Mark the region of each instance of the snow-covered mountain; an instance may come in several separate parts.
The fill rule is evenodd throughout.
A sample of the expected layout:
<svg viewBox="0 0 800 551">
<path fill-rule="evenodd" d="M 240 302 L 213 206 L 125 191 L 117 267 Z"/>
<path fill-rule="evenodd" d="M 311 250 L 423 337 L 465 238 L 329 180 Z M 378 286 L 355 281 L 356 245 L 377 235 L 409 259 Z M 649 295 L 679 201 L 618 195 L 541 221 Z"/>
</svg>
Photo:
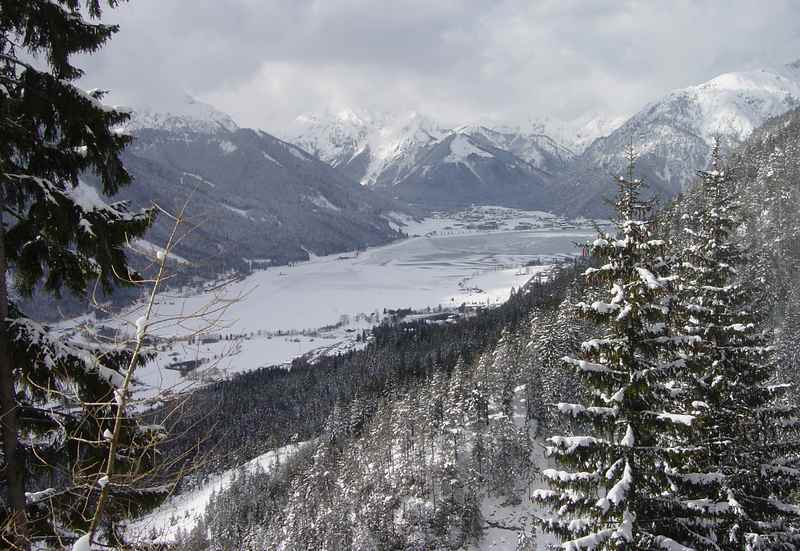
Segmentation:
<svg viewBox="0 0 800 551">
<path fill-rule="evenodd" d="M 429 207 L 459 206 L 477 202 L 498 202 L 518 206 L 543 207 L 531 189 L 541 188 L 545 179 L 564 170 L 574 156 L 572 151 L 536 129 L 494 128 L 484 125 L 467 125 L 449 129 L 429 117 L 416 113 L 398 115 L 376 114 L 363 111 L 346 110 L 333 114 L 300 116 L 286 138 L 364 185 L 386 190 L 395 197 Z"/>
<path fill-rule="evenodd" d="M 467 135 L 480 143 L 504 150 L 523 160 L 542 171 L 554 174 L 564 169 L 567 164 L 571 162 L 575 155 L 572 149 L 563 145 L 563 143 L 554 139 L 542 129 L 534 127 L 528 129 L 499 126 L 493 127 L 482 125 L 469 125 L 457 128 L 454 132 Z"/>
<path fill-rule="evenodd" d="M 785 66 L 748 71 L 727 73 L 703 83 L 674 91 L 645 107 L 608 136 L 594 141 L 586 150 L 582 157 L 583 173 L 578 178 L 579 183 L 597 188 L 609 187 L 608 182 L 596 182 L 596 174 L 603 178 L 609 174 L 618 173 L 625 165 L 624 150 L 632 142 L 638 154 L 637 168 L 644 175 L 655 192 L 668 197 L 686 188 L 698 170 L 706 166 L 714 138 L 719 137 L 727 150 L 743 142 L 754 130 L 768 120 L 800 105 L 800 61 Z M 578 194 L 586 203 L 577 206 L 579 211 L 597 198 L 590 194 Z"/>
<path fill-rule="evenodd" d="M 450 128 L 418 114 L 400 116 L 348 110 L 333 114 L 301 117 L 288 139 L 362 184 L 390 191 L 392 196 L 428 207 L 440 207 L 499 201 L 504 204 L 599 215 L 605 206 L 598 196 L 614 193 L 608 179 L 625 167 L 625 147 L 632 142 L 638 153 L 637 169 L 648 180 L 652 192 L 665 198 L 673 196 L 690 183 L 697 171 L 706 165 L 714 137 L 720 137 L 727 151 L 739 144 L 768 119 L 800 105 L 800 61 L 786 66 L 723 74 L 707 82 L 671 92 L 628 118 L 590 112 L 566 123 L 549 118 L 533 119 L 514 127 L 485 124 L 471 124 Z"/>
<path fill-rule="evenodd" d="M 130 112 L 131 118 L 129 122 L 122 126 L 121 130 L 132 133 L 142 129 L 152 129 L 179 132 L 203 133 L 210 134 L 223 130 L 232 132 L 238 129 L 236 122 L 228 115 L 208 104 L 204 103 L 185 93 L 182 97 L 169 99 L 157 110 L 149 106 L 136 106 L 124 109 Z"/>
<path fill-rule="evenodd" d="M 541 208 L 549 206 L 547 188 L 553 181 L 551 175 L 505 149 L 498 147 L 484 135 L 489 132 L 453 130 L 418 153 L 418 162 L 389 188 L 392 196 L 413 204 L 439 208 L 449 208 L 472 204 L 488 204 L 526 208 Z"/>
<path fill-rule="evenodd" d="M 287 139 L 365 185 L 383 185 L 390 186 L 401 180 L 415 165 L 421 150 L 440 139 L 448 132 L 432 119 L 414 112 L 397 115 L 348 109 L 337 112 L 320 115 L 307 114 L 298 117 L 293 128 L 287 134 Z"/>
<path fill-rule="evenodd" d="M 561 146 L 569 150 L 576 155 L 580 154 L 595 140 L 609 135 L 626 121 L 628 117 L 624 116 L 611 115 L 607 113 L 593 111 L 582 114 L 574 119 L 563 120 L 548 116 L 540 116 L 529 120 L 514 127 L 515 132 L 523 135 L 546 136 Z M 486 125 L 492 128 L 501 129 L 495 125 Z"/>
<path fill-rule="evenodd" d="M 298 116 L 293 126 L 287 133 L 287 139 L 324 161 L 335 167 L 340 167 L 347 164 L 365 144 L 369 135 L 382 124 L 374 118 L 373 114 L 366 112 L 357 113 L 352 110 L 344 110 L 337 113 L 327 113 L 323 115 L 305 114 Z"/>
<path fill-rule="evenodd" d="M 203 266 L 212 272 L 248 264 L 247 259 L 257 259 L 264 263 L 278 264 L 307 258 L 309 252 L 321 255 L 384 243 L 398 236 L 383 214 L 398 210 L 397 205 L 359 184 L 300 148 L 264 132 L 239 127 L 229 116 L 208 105 L 187 96 L 165 110 L 141 108 L 131 110 L 132 120 L 122 129 L 136 137 L 124 153 L 123 160 L 134 178 L 134 184 L 122 190 L 120 197 L 142 205 L 155 201 L 167 209 L 176 210 L 188 198 L 190 217 L 199 225 L 180 245 L 176 253 L 196 266 Z M 165 241 L 171 221 L 161 217 L 146 238 L 156 245 Z"/>
</svg>

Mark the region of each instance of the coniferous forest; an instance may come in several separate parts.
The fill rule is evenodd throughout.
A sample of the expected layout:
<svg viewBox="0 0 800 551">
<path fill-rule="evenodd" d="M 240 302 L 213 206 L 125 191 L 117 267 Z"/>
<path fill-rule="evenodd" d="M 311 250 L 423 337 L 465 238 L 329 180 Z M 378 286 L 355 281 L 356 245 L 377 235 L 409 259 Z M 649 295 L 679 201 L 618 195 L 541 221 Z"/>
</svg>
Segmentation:
<svg viewBox="0 0 800 551">
<path fill-rule="evenodd" d="M 487 498 L 522 504 L 533 512 L 518 549 L 535 549 L 537 534 L 557 533 L 566 549 L 794 549 L 798 544 L 797 471 L 795 313 L 798 252 L 798 164 L 793 153 L 800 144 L 800 111 L 769 122 L 741 149 L 724 159 L 717 149 L 685 195 L 659 209 L 643 198 L 634 167 L 616 182 L 616 225 L 589 244 L 592 256 L 542 286 L 528 285 L 502 307 L 444 330 L 402 325 L 376 329 L 376 339 L 366 351 L 330 361 L 325 399 L 311 401 L 320 417 L 313 428 L 276 421 L 288 431 L 274 446 L 299 438 L 306 443 L 300 452 L 273 473 L 247 472 L 211 500 L 201 524 L 183 540 L 185 548 L 206 548 L 449 549 L 476 543 L 486 525 L 479 505 Z M 277 393 L 287 397 L 287 380 L 296 377 L 304 398 L 326 378 L 325 371 L 304 372 L 300 365 L 274 383 L 268 372 L 250 374 L 210 392 L 247 396 L 248 378 L 266 377 Z M 241 418 L 242 442 L 249 442 L 247 422 Z"/>
</svg>

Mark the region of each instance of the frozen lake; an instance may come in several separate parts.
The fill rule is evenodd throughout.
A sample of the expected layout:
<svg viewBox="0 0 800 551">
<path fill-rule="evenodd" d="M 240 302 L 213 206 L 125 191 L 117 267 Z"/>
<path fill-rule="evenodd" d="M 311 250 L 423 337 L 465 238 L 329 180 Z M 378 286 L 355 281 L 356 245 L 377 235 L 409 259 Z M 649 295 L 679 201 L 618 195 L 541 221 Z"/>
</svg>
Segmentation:
<svg viewBox="0 0 800 551">
<path fill-rule="evenodd" d="M 419 236 L 363 251 L 320 257 L 290 267 L 282 266 L 258 271 L 241 280 L 208 291 L 196 289 L 160 294 L 148 333 L 177 342 L 162 348 L 156 363 L 137 371 L 142 397 L 155 394 L 160 388 L 183 389 L 190 385 L 265 366 L 280 365 L 311 351 L 333 353 L 358 346 L 356 336 L 381 320 L 384 309 L 454 307 L 461 305 L 496 305 L 506 300 L 512 288 L 518 288 L 547 266 L 525 266 L 532 261 L 551 262 L 554 257 L 577 254 L 576 242 L 584 242 L 594 234 L 590 229 L 551 229 L 526 231 L 486 231 L 439 232 L 427 237 Z M 120 328 L 127 338 L 134 338 L 136 319 L 143 314 L 143 306 L 137 306 L 105 325 Z M 184 378 L 178 371 L 164 368 L 189 359 L 203 363 Z M 65 325 L 74 327 L 76 321 L 98 324 L 89 316 Z M 201 327 L 204 332 L 191 341 L 187 338 Z M 203 319 L 180 319 L 198 313 Z"/>
<path fill-rule="evenodd" d="M 574 242 L 588 238 L 589 232 L 503 232 L 499 233 L 437 237 L 417 237 L 360 253 L 317 258 L 292 267 L 280 267 L 257 273 L 225 290 L 232 294 L 246 293 L 246 299 L 231 306 L 227 315 L 247 327 L 272 330 L 314 328 L 337 322 L 341 316 L 372 312 L 386 308 L 419 308 L 442 305 L 458 305 L 464 302 L 506 299 L 512 286 L 518 287 L 530 277 L 521 266 L 540 257 L 575 253 Z M 485 293 L 471 294 L 463 291 L 458 283 L 482 289 Z"/>
</svg>

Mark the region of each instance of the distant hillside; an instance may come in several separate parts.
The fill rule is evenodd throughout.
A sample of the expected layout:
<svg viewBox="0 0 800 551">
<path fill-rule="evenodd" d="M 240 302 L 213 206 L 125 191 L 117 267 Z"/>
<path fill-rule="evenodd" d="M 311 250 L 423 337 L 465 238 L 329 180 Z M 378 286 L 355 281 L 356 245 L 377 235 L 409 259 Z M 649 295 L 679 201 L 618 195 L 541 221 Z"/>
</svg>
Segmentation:
<svg viewBox="0 0 800 551">
<path fill-rule="evenodd" d="M 600 198 L 612 192 L 610 178 L 625 168 L 624 150 L 628 144 L 632 144 L 638 153 L 637 170 L 649 184 L 651 192 L 667 199 L 684 190 L 692 182 L 695 172 L 706 165 L 714 138 L 719 136 L 725 149 L 731 151 L 743 142 L 753 131 L 769 119 L 800 105 L 800 61 L 782 67 L 724 74 L 702 84 L 674 91 L 644 108 L 609 135 L 595 140 L 576 162 L 563 193 L 565 209 L 572 214 L 601 215 L 608 209 Z"/>
<path fill-rule="evenodd" d="M 416 113 L 405 115 L 390 115 L 346 110 L 336 114 L 300 116 L 289 139 L 348 176 L 358 180 L 364 185 L 384 191 L 392 197 L 426 208 L 442 208 L 463 207 L 472 204 L 493 204 L 525 208 L 551 208 L 545 189 L 557 175 L 569 165 L 574 155 L 571 149 L 560 144 L 550 137 L 540 128 L 526 130 L 475 125 L 448 129 L 432 119 Z"/>
<path fill-rule="evenodd" d="M 182 108 L 170 113 L 154 113 L 147 110 L 135 111 L 127 129 L 137 138 L 124 154 L 124 162 L 136 181 L 120 195 L 139 206 L 155 201 L 169 210 L 176 210 L 188 199 L 189 218 L 197 227 L 186 240 L 179 244 L 176 254 L 213 272 L 247 264 L 249 260 L 277 264 L 307 259 L 309 254 L 322 255 L 385 243 L 397 237 L 385 215 L 398 207 L 298 148 L 261 131 L 238 128 L 230 118 L 206 105 L 188 98 Z M 166 216 L 161 218 L 146 239 L 156 245 L 162 245 L 166 238 L 170 223 Z"/>
</svg>

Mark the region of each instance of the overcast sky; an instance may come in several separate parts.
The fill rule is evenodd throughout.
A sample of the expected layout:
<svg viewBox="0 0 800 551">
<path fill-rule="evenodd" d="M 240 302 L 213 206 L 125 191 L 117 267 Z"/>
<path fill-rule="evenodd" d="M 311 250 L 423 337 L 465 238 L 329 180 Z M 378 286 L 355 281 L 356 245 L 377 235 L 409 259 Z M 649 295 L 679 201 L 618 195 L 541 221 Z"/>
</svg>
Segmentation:
<svg viewBox="0 0 800 551">
<path fill-rule="evenodd" d="M 358 107 L 387 111 L 416 110 L 450 124 L 488 120 L 521 123 L 539 117 L 567 120 L 593 113 L 629 114 L 670 90 L 706 80 L 722 72 L 780 64 L 800 58 L 800 3 L 796 0 L 645 1 L 599 0 L 135 0 L 105 14 L 106 21 L 120 24 L 122 30 L 102 52 L 85 61 L 85 86 L 111 88 L 113 102 L 131 105 L 148 104 L 158 108 L 184 90 L 232 115 L 240 125 L 278 131 L 299 113 Z"/>
</svg>

